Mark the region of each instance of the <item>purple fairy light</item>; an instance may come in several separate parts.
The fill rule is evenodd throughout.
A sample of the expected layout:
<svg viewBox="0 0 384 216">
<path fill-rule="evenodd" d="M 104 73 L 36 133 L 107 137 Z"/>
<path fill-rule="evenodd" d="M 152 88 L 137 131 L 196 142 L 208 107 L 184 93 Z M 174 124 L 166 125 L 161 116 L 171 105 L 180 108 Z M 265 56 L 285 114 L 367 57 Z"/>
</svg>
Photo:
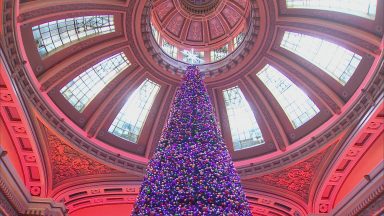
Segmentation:
<svg viewBox="0 0 384 216">
<path fill-rule="evenodd" d="M 211 103 L 206 89 L 198 68 L 194 66 L 188 66 L 182 85 L 178 89 L 171 109 L 169 118 L 153 157 L 148 164 L 147 171 L 134 207 L 133 215 L 209 215 L 238 215 L 245 216 L 252 215 L 238 176 L 215 119 Z"/>
</svg>

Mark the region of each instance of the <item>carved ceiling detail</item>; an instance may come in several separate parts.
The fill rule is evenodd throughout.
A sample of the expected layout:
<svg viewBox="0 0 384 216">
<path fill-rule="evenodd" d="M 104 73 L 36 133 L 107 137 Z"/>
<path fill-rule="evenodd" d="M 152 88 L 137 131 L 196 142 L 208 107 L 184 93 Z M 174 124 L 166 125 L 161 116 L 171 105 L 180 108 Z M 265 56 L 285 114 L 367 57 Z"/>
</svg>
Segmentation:
<svg viewBox="0 0 384 216">
<path fill-rule="evenodd" d="M 268 174 L 250 180 L 254 183 L 256 183 L 268 185 L 283 189 L 288 190 L 298 195 L 307 201 L 309 197 L 311 185 L 317 172 L 323 158 L 327 151 L 324 151 L 304 161 L 290 167 L 286 169 Z"/>
<path fill-rule="evenodd" d="M 239 3 L 233 0 L 212 1 L 212 4 L 205 4 L 197 6 L 185 7 L 183 1 L 173 0 L 154 0 L 152 4 L 152 23 L 159 28 L 161 35 L 169 40 L 173 44 L 188 48 L 199 48 L 204 49 L 208 45 L 212 48 L 218 48 L 224 46 L 228 41 L 230 35 L 236 36 L 239 32 L 243 31 L 250 8 L 250 4 L 246 2 Z M 204 13 L 200 13 L 199 10 L 204 11 Z M 196 12 L 191 12 L 192 10 Z"/>
<path fill-rule="evenodd" d="M 378 105 L 378 108 L 366 122 L 359 124 L 360 126 L 356 130 L 360 132 L 351 133 L 354 135 L 346 141 L 344 147 L 341 151 L 340 155 L 332 161 L 332 165 L 324 178 L 319 187 L 319 192 L 316 196 L 316 200 L 314 202 L 314 208 L 316 213 L 329 213 L 335 206 L 335 201 L 341 187 L 352 170 L 375 141 L 384 131 L 384 104 L 381 100 Z"/>
<path fill-rule="evenodd" d="M 107 166 L 85 156 L 81 153 L 75 150 L 56 136 L 52 134 L 48 134 L 47 149 L 50 161 L 52 172 L 52 177 L 53 185 L 55 186 L 64 181 L 75 177 L 105 174 L 121 173 L 121 172 Z"/>
<path fill-rule="evenodd" d="M 43 179 L 44 172 L 43 172 L 39 154 L 37 150 L 38 146 L 31 132 L 25 117 L 25 111 L 23 106 L 17 98 L 17 94 L 13 91 L 11 82 L 6 75 L 5 66 L 4 68 L 1 61 L 0 64 L 0 118 L 2 118 L 10 135 L 14 146 L 17 152 L 20 163 L 22 167 L 24 178 L 22 179 L 32 196 L 36 196 L 45 197 L 46 193 L 46 190 Z"/>
<path fill-rule="evenodd" d="M 9 62 L 11 70 L 10 72 L 18 89 L 25 94 L 27 99 L 36 107 L 36 112 L 46 119 L 50 127 L 59 128 L 63 136 L 67 139 L 73 140 L 72 144 L 84 150 L 85 154 L 92 155 L 102 160 L 106 163 L 113 164 L 127 170 L 131 170 L 137 173 L 143 173 L 145 169 L 145 164 L 141 161 L 133 159 L 124 155 L 118 155 L 99 145 L 81 132 L 76 131 L 68 125 L 70 120 L 64 116 L 57 113 L 46 101 L 50 99 L 39 90 L 39 86 L 29 77 L 32 71 L 28 71 L 29 62 L 22 57 L 19 49 L 17 39 L 14 33 L 18 31 L 14 21 L 18 15 L 14 13 L 16 5 L 13 1 L 5 0 L 5 12 L 7 19 L 4 20 L 4 39 L 7 43 L 4 46 L 5 58 Z M 364 86 L 364 90 L 350 104 L 340 116 L 333 121 L 329 125 L 321 134 L 317 134 L 297 148 L 285 153 L 284 156 L 273 158 L 270 160 L 259 163 L 250 163 L 238 168 L 238 172 L 242 177 L 251 178 L 255 176 L 278 168 L 287 163 L 292 163 L 306 157 L 312 152 L 317 150 L 328 144 L 333 139 L 357 121 L 369 108 L 377 98 L 381 91 L 384 81 L 382 77 L 375 73 L 370 81 Z M 150 32 L 148 27 L 147 18 L 150 5 L 142 6 L 145 8 L 139 8 L 134 1 L 130 1 L 127 7 L 127 11 L 133 11 L 136 9 L 143 9 L 143 13 L 137 13 L 137 17 L 131 16 L 127 16 L 126 22 L 130 22 L 139 16 L 143 18 L 140 23 L 143 28 L 143 38 L 146 38 L 142 44 L 140 40 L 130 40 L 129 44 L 133 52 L 137 53 L 138 63 L 148 68 L 150 73 L 166 74 L 162 70 L 156 71 L 152 71 L 153 67 L 149 65 L 166 64 L 159 57 L 149 58 L 138 58 L 149 53 L 144 53 L 145 48 L 144 43 L 147 44 Z M 254 60 L 240 72 L 235 74 L 231 79 L 237 79 L 245 74 L 248 69 L 258 62 L 260 56 L 256 55 Z M 275 23 L 276 17 L 274 13 L 277 11 L 273 4 L 267 4 L 265 9 L 274 14 L 270 16 L 271 23 Z M 252 46 L 247 43 L 255 39 L 256 32 L 244 40 L 246 47 L 243 51 L 249 53 Z M 127 28 L 126 33 L 127 37 L 138 35 L 133 33 L 135 28 Z M 223 64 L 225 68 L 220 72 L 231 69 L 231 64 Z M 274 37 L 266 37 L 266 44 L 270 44 Z M 270 27 L 268 35 L 272 35 L 274 28 Z M 154 63 L 154 58 L 159 61 Z M 267 45 L 262 48 L 266 49 Z M 173 70 L 170 65 L 170 70 Z"/>
</svg>

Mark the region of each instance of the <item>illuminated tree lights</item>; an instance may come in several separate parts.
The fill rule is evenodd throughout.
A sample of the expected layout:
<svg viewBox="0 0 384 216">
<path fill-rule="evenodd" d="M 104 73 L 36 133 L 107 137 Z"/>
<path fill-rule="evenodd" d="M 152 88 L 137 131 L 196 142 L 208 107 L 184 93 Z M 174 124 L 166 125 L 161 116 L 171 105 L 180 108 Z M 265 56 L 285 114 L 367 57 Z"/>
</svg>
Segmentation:
<svg viewBox="0 0 384 216">
<path fill-rule="evenodd" d="M 163 131 L 159 144 L 153 157 L 148 164 L 147 171 L 134 207 L 133 215 L 222 215 L 251 215 L 248 204 L 237 174 L 228 151 L 222 138 L 221 132 L 216 123 L 211 103 L 202 79 L 198 70 L 195 66 L 189 66 L 182 84 L 176 93 L 167 124 Z"/>
</svg>

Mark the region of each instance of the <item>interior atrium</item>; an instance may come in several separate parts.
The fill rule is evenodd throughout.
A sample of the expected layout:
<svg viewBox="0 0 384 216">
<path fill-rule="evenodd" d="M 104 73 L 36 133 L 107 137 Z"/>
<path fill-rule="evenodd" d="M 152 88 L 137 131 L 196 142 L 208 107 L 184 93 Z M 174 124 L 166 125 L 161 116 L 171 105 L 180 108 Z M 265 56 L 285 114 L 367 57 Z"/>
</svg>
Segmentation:
<svg viewBox="0 0 384 216">
<path fill-rule="evenodd" d="M 197 65 L 204 79 L 217 122 L 238 174 L 252 213 L 256 216 L 357 215 L 384 215 L 384 68 L 383 64 L 384 32 L 384 0 L 59 0 L 0 0 L 0 216 L 31 215 L 73 216 L 130 215 L 139 192 L 148 164 L 154 153 L 168 119 L 172 102 L 188 65 Z"/>
</svg>

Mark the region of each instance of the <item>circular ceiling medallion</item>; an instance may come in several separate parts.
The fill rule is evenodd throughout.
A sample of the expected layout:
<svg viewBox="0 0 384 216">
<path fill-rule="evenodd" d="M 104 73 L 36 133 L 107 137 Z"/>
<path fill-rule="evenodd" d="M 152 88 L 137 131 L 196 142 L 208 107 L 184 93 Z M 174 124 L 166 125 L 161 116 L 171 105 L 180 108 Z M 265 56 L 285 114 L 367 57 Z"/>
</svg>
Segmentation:
<svg viewBox="0 0 384 216">
<path fill-rule="evenodd" d="M 181 5 L 183 8 L 185 10 L 193 14 L 198 15 L 203 15 L 212 12 L 218 6 L 221 1 L 219 0 L 180 0 Z"/>
<path fill-rule="evenodd" d="M 217 49 L 224 46 L 241 32 L 246 32 L 249 21 L 249 17 L 251 6 L 251 2 L 244 0 L 191 0 L 155 0 L 152 5 L 151 16 L 151 24 L 158 30 L 160 35 L 169 43 L 183 49 L 194 49 L 199 51 Z"/>
</svg>

